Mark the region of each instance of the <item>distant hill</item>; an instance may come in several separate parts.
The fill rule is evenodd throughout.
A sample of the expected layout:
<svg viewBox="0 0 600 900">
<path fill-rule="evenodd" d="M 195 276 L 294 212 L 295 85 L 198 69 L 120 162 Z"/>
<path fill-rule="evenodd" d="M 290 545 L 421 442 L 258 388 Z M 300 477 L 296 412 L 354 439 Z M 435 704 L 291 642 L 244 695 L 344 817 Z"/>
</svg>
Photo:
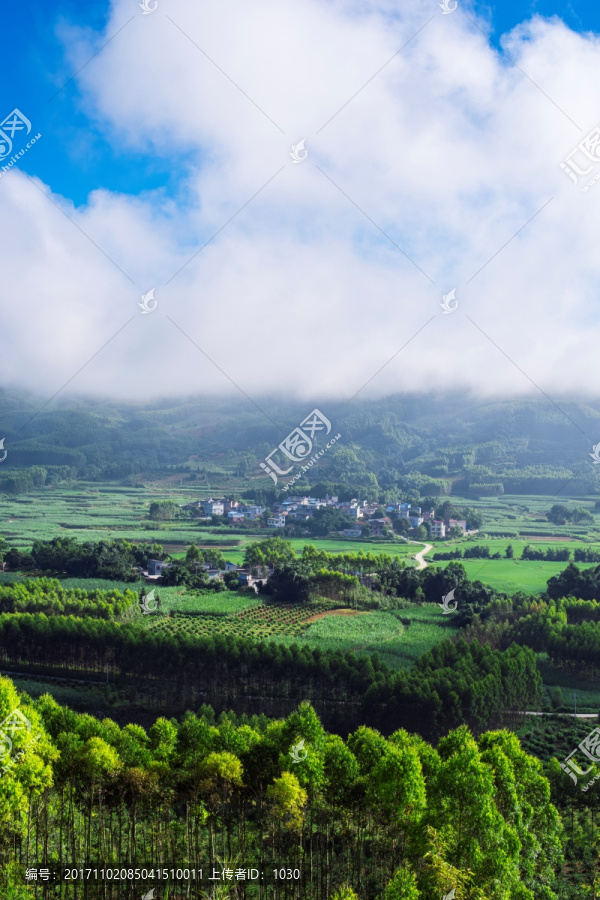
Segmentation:
<svg viewBox="0 0 600 900">
<path fill-rule="evenodd" d="M 93 399 L 61 397 L 43 409 L 46 399 L 24 392 L 0 390 L 0 435 L 8 455 L 0 469 L 0 489 L 32 467 L 44 468 L 52 477 L 70 476 L 91 479 L 123 479 L 146 473 L 164 473 L 181 466 L 199 470 L 218 461 L 220 467 L 267 489 L 273 486 L 257 465 L 317 405 L 331 421 L 341 440 L 309 473 L 310 480 L 359 485 L 372 490 L 394 486 L 424 494 L 458 493 L 469 496 L 509 493 L 549 493 L 570 478 L 569 493 L 600 493 L 600 475 L 589 454 L 600 439 L 600 403 L 566 398 L 552 402 L 541 397 L 485 400 L 449 392 L 432 395 L 400 394 L 382 399 L 345 402 L 321 400 L 314 403 L 285 402 L 279 398 L 254 398 L 256 405 L 243 398 L 193 397 L 139 404 Z"/>
</svg>

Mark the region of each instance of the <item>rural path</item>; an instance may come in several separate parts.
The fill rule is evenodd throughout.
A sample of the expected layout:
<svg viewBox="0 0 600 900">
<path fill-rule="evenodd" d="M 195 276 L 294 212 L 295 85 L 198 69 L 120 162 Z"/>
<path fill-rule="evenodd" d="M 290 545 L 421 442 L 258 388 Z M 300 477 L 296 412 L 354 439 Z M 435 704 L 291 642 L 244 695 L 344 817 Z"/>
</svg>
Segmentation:
<svg viewBox="0 0 600 900">
<path fill-rule="evenodd" d="M 422 550 L 415 554 L 415 558 L 418 563 L 417 569 L 422 570 L 428 566 L 428 562 L 423 558 L 425 554 L 429 552 L 433 548 L 433 544 L 425 544 Z M 408 541 L 408 543 L 415 544 L 419 545 L 421 542 L 412 541 Z"/>
</svg>

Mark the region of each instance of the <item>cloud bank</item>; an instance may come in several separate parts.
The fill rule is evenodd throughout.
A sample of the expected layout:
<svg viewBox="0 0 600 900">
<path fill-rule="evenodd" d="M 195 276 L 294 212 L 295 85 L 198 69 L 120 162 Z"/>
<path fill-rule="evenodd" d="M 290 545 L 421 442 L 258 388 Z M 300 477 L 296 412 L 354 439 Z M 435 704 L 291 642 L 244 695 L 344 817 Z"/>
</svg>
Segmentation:
<svg viewBox="0 0 600 900">
<path fill-rule="evenodd" d="M 76 77 L 81 107 L 117 149 L 179 160 L 177 197 L 155 190 L 136 196 L 97 190 L 78 209 L 46 185 L 13 169 L 0 179 L 0 241 L 4 292 L 0 381 L 54 392 L 61 389 L 136 397 L 243 391 L 252 396 L 276 392 L 302 398 L 366 396 L 433 388 L 472 389 L 483 394 L 531 392 L 594 394 L 598 321 L 600 181 L 585 192 L 559 166 L 600 122 L 595 94 L 600 72 L 599 37 L 571 32 L 559 19 L 532 18 L 504 37 L 502 54 L 488 44 L 485 24 L 460 0 L 455 12 L 446 16 L 435 2 L 282 2 L 225 0 L 197 6 L 183 0 L 162 0 L 149 16 L 128 0 L 116 0 L 103 34 L 61 26 L 70 71 L 77 71 L 120 27 L 125 26 Z M 144 316 L 138 302 L 153 287 L 158 306 Z M 458 309 L 444 315 L 441 297 L 455 288 Z M 307 158 L 295 163 L 289 151 L 304 138 Z M 41 140 L 27 158 L 45 152 Z"/>
</svg>

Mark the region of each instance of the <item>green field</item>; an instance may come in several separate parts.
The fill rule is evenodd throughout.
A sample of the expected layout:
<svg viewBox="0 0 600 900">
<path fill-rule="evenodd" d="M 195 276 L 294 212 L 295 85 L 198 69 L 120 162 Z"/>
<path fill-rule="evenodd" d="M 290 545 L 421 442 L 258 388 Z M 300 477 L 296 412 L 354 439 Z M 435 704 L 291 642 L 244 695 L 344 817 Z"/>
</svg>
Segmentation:
<svg viewBox="0 0 600 900">
<path fill-rule="evenodd" d="M 99 486 L 95 484 L 79 483 L 71 488 L 62 485 L 40 488 L 24 498 L 10 498 L 0 494 L 0 520 L 5 522 L 1 534 L 10 545 L 23 549 L 30 547 L 34 540 L 48 540 L 60 536 L 70 536 L 82 540 L 93 541 L 123 538 L 134 541 L 158 541 L 176 558 L 181 557 L 189 544 L 221 548 L 227 560 L 237 564 L 242 563 L 246 547 L 251 543 L 274 535 L 274 530 L 245 534 L 233 531 L 226 527 L 209 528 L 206 522 L 185 518 L 159 523 L 148 520 L 148 510 L 151 500 L 168 498 L 181 505 L 199 497 L 200 493 L 194 488 L 154 491 L 132 488 Z M 311 543 L 330 553 L 359 552 L 384 552 L 409 561 L 420 548 L 400 540 L 394 542 L 339 539 L 331 538 L 321 539 L 308 537 L 291 539 L 295 550 L 300 555 L 305 544 Z"/>
<path fill-rule="evenodd" d="M 527 593 L 538 594 L 545 591 L 548 579 L 563 570 L 568 563 L 564 562 L 540 562 L 525 560 L 491 560 L 473 559 L 471 560 L 458 560 L 464 567 L 470 580 L 478 580 L 508 594 L 523 591 Z M 442 561 L 437 561 L 432 564 L 445 567 L 450 563 Z M 584 568 L 594 564 L 577 564 Z"/>
<path fill-rule="evenodd" d="M 121 537 L 136 541 L 158 541 L 175 557 L 180 557 L 191 542 L 199 546 L 220 547 L 227 560 L 241 565 L 247 544 L 274 534 L 273 530 L 264 530 L 259 534 L 234 532 L 226 527 L 211 527 L 208 523 L 185 518 L 159 523 L 147 519 L 151 500 L 168 498 L 180 505 L 210 494 L 210 488 L 178 485 L 139 488 L 83 482 L 71 486 L 57 485 L 40 488 L 23 497 L 12 498 L 0 495 L 0 515 L 4 524 L 2 534 L 11 546 L 26 548 L 36 539 L 48 540 L 62 534 L 93 541 Z M 598 526 L 555 526 L 542 517 L 556 499 L 549 496 L 506 496 L 467 501 L 484 514 L 483 539 L 473 537 L 456 542 L 436 542 L 426 558 L 431 565 L 434 552 L 479 545 L 489 546 L 491 554 L 504 551 L 509 541 L 512 545 L 518 558 L 526 542 L 542 549 L 552 546 L 575 548 L 589 546 L 600 549 Z M 524 590 L 533 593 L 542 593 L 549 578 L 564 568 L 565 563 L 512 560 L 462 560 L 468 575 L 506 592 Z M 420 548 L 400 540 L 392 542 L 359 539 L 313 538 L 307 536 L 291 540 L 297 555 L 308 542 L 330 553 L 369 551 L 387 553 L 415 566 L 414 557 Z M 593 509 L 592 498 L 578 498 L 568 502 Z M 519 531 L 541 536 L 541 541 L 528 536 L 515 537 Z M 212 491 L 222 494 L 225 489 L 216 487 Z M 495 537 L 494 532 L 513 536 Z M 446 561 L 432 563 L 446 567 Z"/>
<path fill-rule="evenodd" d="M 10 544 L 21 548 L 29 546 L 36 539 L 47 540 L 63 535 L 94 541 L 122 537 L 138 541 L 157 541 L 163 544 L 175 543 L 183 545 L 204 540 L 215 540 L 215 536 L 206 532 L 206 523 L 184 518 L 161 523 L 151 521 L 148 517 L 149 504 L 156 499 L 170 499 L 181 505 L 199 497 L 198 491 L 190 490 L 153 492 L 146 489 L 114 486 L 100 486 L 95 483 L 79 483 L 70 487 L 55 485 L 37 489 L 25 497 L 12 498 L 0 494 L 0 517 L 4 524 L 2 534 Z M 223 538 L 232 542 L 236 537 L 223 529 Z"/>
<path fill-rule="evenodd" d="M 491 537 L 497 534 L 516 536 L 520 533 L 527 532 L 531 534 L 561 537 L 565 536 L 580 537 L 594 535 L 596 540 L 600 538 L 600 516 L 594 509 L 598 496 L 581 497 L 530 495 L 515 495 L 505 494 L 500 497 L 477 500 L 470 499 L 463 503 L 477 509 L 484 515 L 484 524 L 482 530 Z M 558 503 L 573 506 L 584 506 L 594 515 L 595 525 L 579 525 L 571 524 L 559 526 L 547 521 L 545 515 L 553 505 Z M 457 498 L 457 505 L 461 506 L 461 501 Z"/>
<path fill-rule="evenodd" d="M 197 598 L 187 597 L 184 601 L 172 604 L 177 616 L 150 615 L 143 618 L 144 627 L 173 634 L 184 633 L 191 635 L 229 634 L 288 642 L 305 643 L 323 650 L 353 651 L 358 654 L 379 653 L 382 660 L 392 668 L 407 668 L 423 653 L 435 646 L 439 641 L 457 632 L 450 621 L 444 618 L 436 605 L 415 606 L 408 609 L 385 611 L 328 610 L 328 604 L 322 601 L 300 606 L 265 603 L 248 595 L 229 599 L 227 594 L 214 594 Z"/>
<path fill-rule="evenodd" d="M 551 562 L 519 559 L 524 548 L 528 543 L 537 549 L 544 551 L 549 548 L 568 548 L 571 552 L 571 559 L 576 548 L 591 548 L 600 551 L 600 543 L 580 540 L 520 539 L 494 538 L 478 539 L 474 538 L 434 544 L 434 548 L 426 557 L 428 564 L 444 567 L 448 566 L 450 561 L 433 560 L 435 552 L 448 552 L 458 548 L 464 551 L 467 547 L 482 546 L 489 547 L 490 555 L 500 553 L 503 557 L 497 560 L 489 559 L 465 559 L 455 560 L 463 565 L 470 580 L 479 580 L 501 591 L 508 593 L 523 591 L 530 593 L 541 593 L 545 590 L 548 579 L 557 574 L 567 566 L 568 562 Z M 504 558 L 506 547 L 510 542 L 515 555 L 513 559 Z M 584 569 L 594 565 L 594 563 L 577 563 L 578 567 Z"/>
<path fill-rule="evenodd" d="M 244 533 L 186 518 L 158 524 L 147 519 L 151 500 L 168 498 L 180 505 L 211 493 L 210 488 L 175 484 L 139 488 L 89 483 L 41 487 L 24 497 L 0 498 L 0 514 L 4 523 L 3 535 L 10 545 L 26 548 L 36 539 L 48 540 L 61 534 L 91 541 L 121 537 L 136 541 L 158 541 L 175 557 L 181 557 L 189 544 L 222 548 L 225 558 L 240 565 L 247 545 L 276 533 L 271 530 Z M 377 650 L 389 665 L 403 668 L 454 630 L 450 623 L 439 615 L 437 607 L 415 607 L 409 610 L 361 613 L 357 616 L 329 616 L 308 624 L 301 617 L 282 616 L 254 622 L 254 609 L 262 606 L 260 599 L 250 594 L 190 592 L 181 587 L 158 587 L 162 616 L 143 616 L 144 627 L 178 629 L 186 628 L 208 630 L 217 627 L 257 636 L 306 641 L 313 646 L 355 650 L 363 654 Z M 426 558 L 429 565 L 447 566 L 449 561 L 432 561 L 434 552 L 481 545 L 503 555 L 499 560 L 460 559 L 470 579 L 479 580 L 509 594 L 519 590 L 541 594 L 549 578 L 563 570 L 566 562 L 523 561 L 518 558 L 527 542 L 543 550 L 549 547 L 592 547 L 600 549 L 596 524 L 586 527 L 554 526 L 543 517 L 556 498 L 535 496 L 507 496 L 467 501 L 484 514 L 483 537 L 472 536 L 451 542 L 436 541 Z M 361 552 L 386 553 L 415 566 L 414 556 L 422 547 L 398 539 L 393 542 L 324 538 L 305 536 L 290 541 L 298 555 L 308 542 L 330 553 Z M 140 589 L 142 584 L 70 578 L 63 580 L 65 587 Z M 580 684 L 583 702 L 600 703 L 593 686 Z M 569 501 L 593 509 L 593 498 L 579 498 Z M 504 559 L 505 548 L 511 542 L 516 559 Z M 0 572 L 0 583 L 19 576 Z M 548 684 L 556 684 L 555 673 L 545 673 Z M 212 493 L 222 494 L 228 490 L 214 485 Z M 169 620 L 165 613 L 189 614 Z"/>
<path fill-rule="evenodd" d="M 429 650 L 441 640 L 454 634 L 456 630 L 448 620 L 442 616 L 437 606 L 425 605 L 420 607 L 386 612 L 367 612 L 355 617 L 327 616 L 309 626 L 302 636 L 303 641 L 322 649 L 342 650 L 368 654 L 378 652 L 383 662 L 393 668 L 407 668 L 423 653 Z"/>
<path fill-rule="evenodd" d="M 167 612 L 173 610 L 179 613 L 206 614 L 212 615 L 216 613 L 223 615 L 233 614 L 257 605 L 261 602 L 254 593 L 236 593 L 228 591 L 218 592 L 185 591 L 182 587 L 159 588 L 155 591 L 161 599 L 161 612 Z"/>
</svg>

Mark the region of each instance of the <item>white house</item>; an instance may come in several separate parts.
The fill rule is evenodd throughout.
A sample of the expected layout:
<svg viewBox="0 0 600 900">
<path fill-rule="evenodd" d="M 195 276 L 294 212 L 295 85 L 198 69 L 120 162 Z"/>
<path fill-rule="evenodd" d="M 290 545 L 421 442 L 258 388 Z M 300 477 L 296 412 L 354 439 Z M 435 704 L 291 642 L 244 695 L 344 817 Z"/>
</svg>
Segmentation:
<svg viewBox="0 0 600 900">
<path fill-rule="evenodd" d="M 211 498 L 203 503 L 204 516 L 209 516 L 216 515 L 220 516 L 224 515 L 224 505 L 223 501 L 218 500 L 214 500 Z"/>
<path fill-rule="evenodd" d="M 440 538 L 444 538 L 446 534 L 446 529 L 443 521 L 439 520 L 434 520 L 431 524 L 431 533 L 432 537 Z"/>
<path fill-rule="evenodd" d="M 205 571 L 208 576 L 210 580 L 217 580 L 222 581 L 222 573 L 219 569 L 211 567 L 205 567 Z"/>
<path fill-rule="evenodd" d="M 286 523 L 286 516 L 281 515 L 268 518 L 268 527 L 277 528 L 281 528 L 285 527 Z"/>
<path fill-rule="evenodd" d="M 349 517 L 357 519 L 362 518 L 363 514 L 362 508 L 358 506 L 353 506 L 344 510 L 344 513 L 348 515 Z"/>
</svg>

